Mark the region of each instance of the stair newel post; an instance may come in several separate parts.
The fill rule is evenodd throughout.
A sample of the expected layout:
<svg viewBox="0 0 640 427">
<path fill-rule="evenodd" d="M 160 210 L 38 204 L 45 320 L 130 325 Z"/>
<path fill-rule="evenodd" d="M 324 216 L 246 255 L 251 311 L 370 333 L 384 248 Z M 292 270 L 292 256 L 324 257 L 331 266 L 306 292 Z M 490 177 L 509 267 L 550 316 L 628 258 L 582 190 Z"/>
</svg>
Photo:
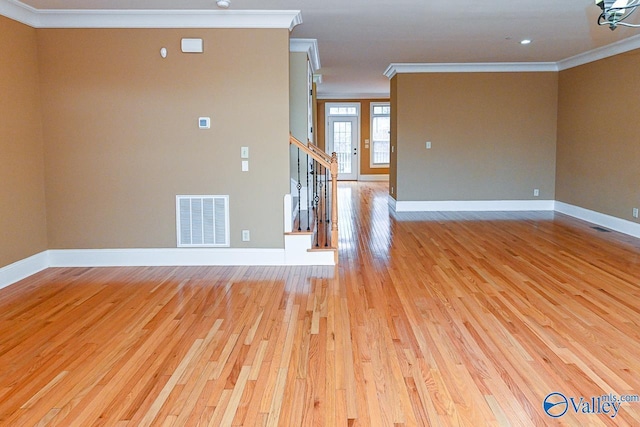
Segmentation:
<svg viewBox="0 0 640 427">
<path fill-rule="evenodd" d="M 338 171 L 338 161 L 336 152 L 333 152 L 331 157 L 330 168 L 332 184 L 331 199 L 331 248 L 337 248 L 338 242 L 338 214 L 337 207 L 338 185 L 337 181 Z"/>
<path fill-rule="evenodd" d="M 325 243 L 325 247 L 329 247 L 329 219 L 330 211 L 329 213 L 330 208 L 329 201 L 329 183 L 330 169 L 326 169 L 325 173 L 323 178 L 325 183 L 324 194 L 324 203 L 325 209 L 323 213 L 323 217 L 319 219 L 324 223 Z"/>
</svg>

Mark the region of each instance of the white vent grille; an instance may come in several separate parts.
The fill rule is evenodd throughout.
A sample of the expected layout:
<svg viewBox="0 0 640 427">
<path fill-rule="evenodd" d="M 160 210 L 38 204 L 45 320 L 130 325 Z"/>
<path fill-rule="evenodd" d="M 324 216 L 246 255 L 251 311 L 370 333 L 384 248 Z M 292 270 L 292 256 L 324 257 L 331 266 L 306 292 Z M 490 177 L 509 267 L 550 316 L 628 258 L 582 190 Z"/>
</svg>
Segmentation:
<svg viewBox="0 0 640 427">
<path fill-rule="evenodd" d="M 229 247 L 229 215 L 228 196 L 176 196 L 177 238 L 178 247 Z"/>
</svg>

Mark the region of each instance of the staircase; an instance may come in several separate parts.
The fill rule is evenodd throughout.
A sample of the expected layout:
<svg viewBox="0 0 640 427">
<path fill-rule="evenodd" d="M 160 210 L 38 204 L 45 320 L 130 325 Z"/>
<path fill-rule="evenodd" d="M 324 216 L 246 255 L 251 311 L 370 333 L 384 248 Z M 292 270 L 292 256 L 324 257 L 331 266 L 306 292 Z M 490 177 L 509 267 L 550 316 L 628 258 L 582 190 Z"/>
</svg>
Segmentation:
<svg viewBox="0 0 640 427">
<path fill-rule="evenodd" d="M 329 155 L 310 142 L 305 144 L 290 135 L 290 144 L 294 147 L 293 154 L 297 169 L 297 174 L 291 179 L 295 184 L 291 194 L 286 195 L 284 204 L 285 214 L 285 249 L 288 262 L 304 264 L 333 265 L 338 263 L 337 175 L 338 165 L 336 153 Z"/>
</svg>

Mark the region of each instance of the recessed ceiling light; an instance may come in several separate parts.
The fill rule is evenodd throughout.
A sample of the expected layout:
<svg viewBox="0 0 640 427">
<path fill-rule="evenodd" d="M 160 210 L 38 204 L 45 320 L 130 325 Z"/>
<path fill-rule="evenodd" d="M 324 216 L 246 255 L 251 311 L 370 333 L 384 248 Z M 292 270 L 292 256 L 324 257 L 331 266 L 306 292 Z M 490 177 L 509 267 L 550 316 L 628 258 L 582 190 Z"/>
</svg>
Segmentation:
<svg viewBox="0 0 640 427">
<path fill-rule="evenodd" d="M 525 45 L 527 45 L 531 43 L 532 41 L 529 39 L 524 39 L 520 41 L 520 44 Z"/>
</svg>

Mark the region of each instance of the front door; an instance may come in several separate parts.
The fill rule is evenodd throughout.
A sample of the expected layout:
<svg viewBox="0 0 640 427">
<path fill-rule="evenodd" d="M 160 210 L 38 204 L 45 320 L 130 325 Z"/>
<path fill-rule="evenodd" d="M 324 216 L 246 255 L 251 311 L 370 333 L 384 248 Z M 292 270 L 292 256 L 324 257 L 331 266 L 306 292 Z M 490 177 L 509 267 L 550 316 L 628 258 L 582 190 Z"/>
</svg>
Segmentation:
<svg viewBox="0 0 640 427">
<path fill-rule="evenodd" d="M 357 131 L 358 122 L 357 117 L 348 117 L 330 116 L 328 119 L 328 153 L 336 152 L 338 159 L 338 180 L 358 180 Z"/>
</svg>

